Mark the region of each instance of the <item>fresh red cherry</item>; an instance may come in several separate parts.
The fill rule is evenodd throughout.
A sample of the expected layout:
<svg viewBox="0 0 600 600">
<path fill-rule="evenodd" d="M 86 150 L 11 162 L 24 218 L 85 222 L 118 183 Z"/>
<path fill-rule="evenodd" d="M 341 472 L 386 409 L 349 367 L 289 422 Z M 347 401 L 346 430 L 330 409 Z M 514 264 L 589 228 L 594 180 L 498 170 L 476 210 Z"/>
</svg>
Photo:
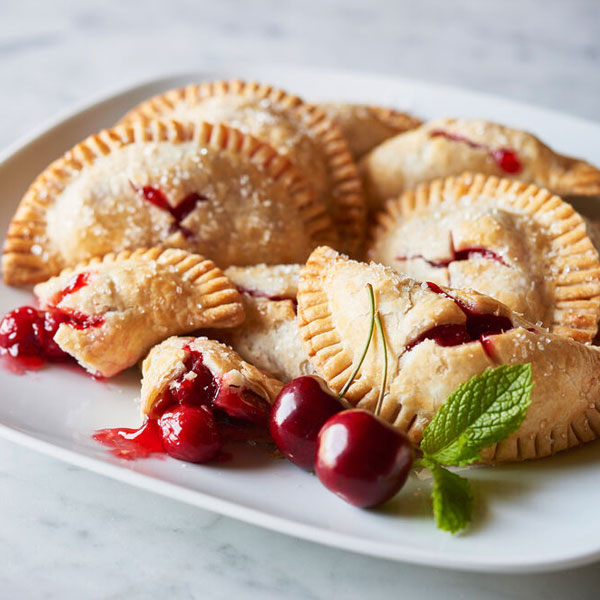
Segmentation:
<svg viewBox="0 0 600 600">
<path fill-rule="evenodd" d="M 250 390 L 230 385 L 222 385 L 212 403 L 213 407 L 219 409 L 232 418 L 245 420 L 260 426 L 265 426 L 269 417 L 270 405 L 265 400 L 255 393 Z"/>
<path fill-rule="evenodd" d="M 413 460 L 413 452 L 411 444 L 405 435 L 369 412 L 359 409 L 353 409 L 341 412 L 333 416 L 324 424 L 319 433 L 315 471 L 321 482 L 331 491 L 349 503 L 362 508 L 371 507 L 382 503 L 394 496 L 405 483 Z"/>
<path fill-rule="evenodd" d="M 344 408 L 340 400 L 330 392 L 323 381 L 315 376 L 302 376 L 293 380 L 283 387 L 276 399 L 271 410 L 269 422 L 269 428 L 271 436 L 277 447 L 291 462 L 304 469 L 313 471 L 317 448 L 317 437 L 322 426 L 331 416 L 339 412 Z"/>
<path fill-rule="evenodd" d="M 180 460 L 196 463 L 203 463 L 215 458 L 221 448 L 221 442 L 218 430 L 211 411 L 207 406 L 200 406 L 182 405 L 163 413 L 159 421 L 164 449 L 169 455 Z"/>
</svg>

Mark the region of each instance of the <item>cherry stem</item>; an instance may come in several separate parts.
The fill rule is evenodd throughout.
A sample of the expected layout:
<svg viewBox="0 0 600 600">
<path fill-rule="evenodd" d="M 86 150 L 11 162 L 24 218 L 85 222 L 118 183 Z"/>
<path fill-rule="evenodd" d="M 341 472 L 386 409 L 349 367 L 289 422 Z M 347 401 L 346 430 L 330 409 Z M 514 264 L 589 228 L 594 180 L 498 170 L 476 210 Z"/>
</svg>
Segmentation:
<svg viewBox="0 0 600 600">
<path fill-rule="evenodd" d="M 373 334 L 375 321 L 375 299 L 372 285 L 368 282 L 367 287 L 370 305 L 370 323 L 368 335 L 362 354 L 354 370 L 346 383 L 338 395 L 342 399 L 352 384 L 363 363 L 369 348 Z"/>
<path fill-rule="evenodd" d="M 386 388 L 387 381 L 388 359 L 386 338 L 381 318 L 379 311 L 377 311 L 376 319 L 377 329 L 382 341 L 383 365 L 383 369 L 382 378 L 378 401 L 376 407 L 375 416 L 378 417 L 380 413 Z"/>
</svg>

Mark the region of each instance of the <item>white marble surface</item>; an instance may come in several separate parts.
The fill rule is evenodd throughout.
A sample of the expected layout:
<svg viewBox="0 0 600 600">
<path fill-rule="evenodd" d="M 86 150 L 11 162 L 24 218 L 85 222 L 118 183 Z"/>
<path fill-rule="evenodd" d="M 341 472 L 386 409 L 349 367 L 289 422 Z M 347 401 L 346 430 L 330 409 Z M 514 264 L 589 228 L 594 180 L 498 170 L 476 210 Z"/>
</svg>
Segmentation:
<svg viewBox="0 0 600 600">
<path fill-rule="evenodd" d="M 388 72 L 475 88 L 600 119 L 600 3 L 596 0 L 507 0 L 491 3 L 467 0 L 406 2 L 305 0 L 297 3 L 275 0 L 247 2 L 182 0 L 134 2 L 0 0 L 0 147 L 4 147 L 58 111 L 131 81 L 158 73 L 246 61 L 331 66 Z M 598 565 L 553 574 L 511 576 L 456 573 L 386 562 L 330 549 L 263 530 L 133 489 L 0 440 L 0 598 L 309 598 L 391 598 L 399 595 L 422 598 L 475 598 L 582 599 L 598 597 Z"/>
</svg>

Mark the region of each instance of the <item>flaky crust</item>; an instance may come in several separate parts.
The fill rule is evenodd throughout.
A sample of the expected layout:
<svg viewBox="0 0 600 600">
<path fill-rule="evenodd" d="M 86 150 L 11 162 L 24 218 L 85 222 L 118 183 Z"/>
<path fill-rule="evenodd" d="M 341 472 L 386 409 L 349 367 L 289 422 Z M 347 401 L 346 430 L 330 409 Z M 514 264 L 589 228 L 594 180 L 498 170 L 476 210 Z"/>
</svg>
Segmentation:
<svg viewBox="0 0 600 600">
<path fill-rule="evenodd" d="M 318 107 L 339 125 L 348 143 L 351 152 L 356 160 L 389 138 L 417 127 L 423 124 L 420 120 L 406 112 L 402 112 L 389 108 L 359 104 L 354 104 L 338 102 L 319 103 Z"/>
<path fill-rule="evenodd" d="M 457 386 L 488 368 L 502 364 L 532 363 L 534 385 L 531 406 L 519 430 L 503 442 L 485 451 L 483 457 L 485 462 L 504 462 L 545 456 L 596 438 L 600 433 L 600 384 L 597 375 L 600 364 L 600 353 L 595 349 L 546 332 L 523 319 L 496 300 L 474 292 L 446 289 L 448 296 L 436 293 L 425 286 L 380 265 L 354 262 L 328 248 L 318 248 L 311 256 L 301 274 L 298 293 L 300 334 L 312 364 L 333 390 L 340 392 L 363 348 L 369 325 L 369 305 L 365 285 L 373 284 L 378 309 L 382 317 L 389 355 L 388 380 L 382 406 L 381 417 L 406 432 L 415 443 L 420 442 L 424 429 L 441 404 Z M 479 314 L 494 314 L 510 318 L 515 329 L 488 338 L 487 351 L 479 341 L 444 348 L 429 339 L 411 348 L 410 344 L 423 332 L 437 325 L 462 323 L 467 317 L 452 298 L 456 298 Z M 345 398 L 352 404 L 373 411 L 379 395 L 383 362 L 380 340 L 376 339 Z"/>
<path fill-rule="evenodd" d="M 226 122 L 259 138 L 267 140 L 281 153 L 289 156 L 316 188 L 320 198 L 327 206 L 338 232 L 342 249 L 356 255 L 362 250 L 366 212 L 361 183 L 357 168 L 342 132 L 337 125 L 315 106 L 303 102 L 300 98 L 268 85 L 237 80 L 200 83 L 169 91 L 148 100 L 126 114 L 121 122 L 130 122 L 138 119 L 173 118 L 181 120 Z"/>
<path fill-rule="evenodd" d="M 300 376 L 315 373 L 299 337 L 294 300 L 272 300 L 242 294 L 246 318 L 242 324 L 233 328 L 216 333 L 216 337 L 228 344 L 247 361 L 268 372 L 285 382 Z"/>
<path fill-rule="evenodd" d="M 239 289 L 261 297 L 295 299 L 297 295 L 298 280 L 301 267 L 301 264 L 281 265 L 270 265 L 260 264 L 251 266 L 230 266 L 225 271 L 226 275 Z"/>
<path fill-rule="evenodd" d="M 245 361 L 233 350 L 220 342 L 203 337 L 170 337 L 152 349 L 144 361 L 142 367 L 141 411 L 143 415 L 150 414 L 165 388 L 175 379 L 187 371 L 184 362 L 189 353 L 189 349 L 201 353 L 204 365 L 222 382 L 251 390 L 272 405 L 283 384 L 271 376 Z"/>
<path fill-rule="evenodd" d="M 109 377 L 136 363 L 155 344 L 170 336 L 206 328 L 232 327 L 244 321 L 244 311 L 239 293 L 232 283 L 212 261 L 180 249 L 151 248 L 106 255 L 103 259 L 93 258 L 35 287 L 34 292 L 43 307 L 55 307 L 66 312 L 101 319 L 101 325 L 78 328 L 64 323 L 60 325 L 54 339 L 61 349 L 71 355 L 89 372 Z M 82 272 L 89 275 L 87 284 L 66 295 L 62 293 Z"/>
<path fill-rule="evenodd" d="M 558 195 L 578 195 L 591 196 L 600 195 L 600 170 L 586 162 L 556 153 L 530 133 L 479 119 L 462 119 L 447 118 L 431 121 L 414 130 L 398 135 L 382 143 L 362 159 L 359 165 L 370 209 L 376 209 L 385 201 L 420 183 L 468 171 L 500 176 L 508 176 L 490 156 L 495 150 L 508 149 L 516 152 L 522 167 L 513 177 L 551 190 Z M 444 132 L 450 136 L 465 138 L 461 141 L 440 135 L 431 135 L 435 132 Z"/>
<path fill-rule="evenodd" d="M 489 176 L 465 174 L 423 184 L 386 203 L 372 232 L 368 257 L 417 279 L 462 288 L 472 288 L 498 299 L 533 322 L 539 322 L 552 332 L 585 343 L 594 340 L 600 315 L 600 262 L 584 220 L 570 205 L 548 191 L 521 182 Z M 498 259 L 474 258 L 452 262 L 445 268 L 439 263 L 451 259 L 458 251 L 469 248 L 482 249 L 494 252 Z"/>
<path fill-rule="evenodd" d="M 3 274 L 6 284 L 24 284 L 42 281 L 65 267 L 108 252 L 158 245 L 181 247 L 210 256 L 222 266 L 265 262 L 290 263 L 303 261 L 320 239 L 337 239 L 325 206 L 317 197 L 314 189 L 291 163 L 267 144 L 222 124 L 153 121 L 148 123 L 137 122 L 101 132 L 80 143 L 51 165 L 37 178 L 25 195 L 10 225 L 4 247 Z M 158 189 L 167 199 L 173 211 L 191 195 L 198 195 L 198 201 L 178 222 L 172 214 L 143 197 L 145 188 Z"/>
</svg>

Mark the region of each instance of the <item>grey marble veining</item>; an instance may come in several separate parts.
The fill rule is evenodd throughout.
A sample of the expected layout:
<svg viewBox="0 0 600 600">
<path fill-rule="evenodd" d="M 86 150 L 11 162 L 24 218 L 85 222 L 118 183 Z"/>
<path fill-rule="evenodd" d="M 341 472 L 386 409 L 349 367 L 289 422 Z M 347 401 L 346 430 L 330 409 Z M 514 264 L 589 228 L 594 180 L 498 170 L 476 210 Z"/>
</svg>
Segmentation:
<svg viewBox="0 0 600 600">
<path fill-rule="evenodd" d="M 123 84 L 159 73 L 223 65 L 238 61 L 351 68 L 397 74 L 470 87 L 559 109 L 600 120 L 600 3 L 595 0 L 507 0 L 491 3 L 472 0 L 401 2 L 362 0 L 285 2 L 281 0 L 231 1 L 98 1 L 54 0 L 47 2 L 0 0 L 0 147 L 4 147 L 58 111 Z M 403 596 L 431 599 L 504 598 L 552 599 L 597 597 L 598 566 L 545 575 L 511 576 L 456 573 L 377 560 L 315 545 L 234 521 L 117 483 L 0 440 L 0 599 L 198 598 L 389 598 Z"/>
</svg>

